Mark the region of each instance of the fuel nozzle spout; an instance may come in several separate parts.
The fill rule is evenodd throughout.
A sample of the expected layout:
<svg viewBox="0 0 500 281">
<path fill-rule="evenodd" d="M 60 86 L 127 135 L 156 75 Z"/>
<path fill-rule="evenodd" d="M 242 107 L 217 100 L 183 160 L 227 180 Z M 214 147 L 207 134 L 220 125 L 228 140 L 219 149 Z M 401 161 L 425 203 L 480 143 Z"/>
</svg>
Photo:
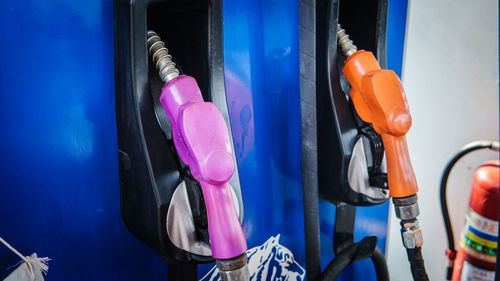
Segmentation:
<svg viewBox="0 0 500 281">
<path fill-rule="evenodd" d="M 389 192 L 395 207 L 396 215 L 401 221 L 401 232 L 403 244 L 407 250 L 414 280 L 428 280 L 425 270 L 421 253 L 422 239 L 422 233 L 419 227 L 417 217 L 419 213 L 417 198 L 418 187 L 410 159 L 405 135 L 411 127 L 412 120 L 403 87 L 398 77 L 393 71 L 381 69 L 374 55 L 370 51 L 358 50 L 343 28 L 338 24 L 337 29 L 337 38 L 339 46 L 346 57 L 343 69 L 343 73 L 351 85 L 350 98 L 359 117 L 364 121 L 372 124 L 374 129 L 382 138 L 386 155 Z"/>
<path fill-rule="evenodd" d="M 249 272 L 247 262 L 247 257 L 246 253 L 232 259 L 218 260 L 216 262 L 217 267 L 219 271 L 222 281 L 245 281 L 249 280 Z"/>
</svg>

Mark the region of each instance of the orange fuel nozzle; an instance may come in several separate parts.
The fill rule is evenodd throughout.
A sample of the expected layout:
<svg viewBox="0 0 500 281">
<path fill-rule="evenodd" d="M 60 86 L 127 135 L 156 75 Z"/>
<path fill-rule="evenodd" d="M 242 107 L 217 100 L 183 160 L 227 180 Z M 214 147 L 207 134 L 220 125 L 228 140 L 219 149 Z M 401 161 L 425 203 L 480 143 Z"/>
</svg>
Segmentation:
<svg viewBox="0 0 500 281">
<path fill-rule="evenodd" d="M 398 198 L 411 196 L 416 194 L 418 189 L 416 180 L 410 160 L 405 135 L 411 126 L 411 118 L 404 90 L 398 77 L 392 70 L 382 70 L 372 53 L 364 50 L 357 51 L 351 41 L 343 43 L 340 41 L 342 49 L 348 57 L 344 64 L 343 73 L 351 85 L 350 97 L 358 114 L 362 120 L 372 124 L 376 132 L 381 135 L 386 153 L 388 180 L 389 189 L 391 197 Z"/>
<path fill-rule="evenodd" d="M 411 118 L 404 90 L 398 77 L 393 71 L 381 69 L 377 61 L 371 52 L 361 50 L 359 51 L 339 24 L 337 30 L 338 42 L 343 52 L 347 58 L 344 63 L 343 73 L 351 85 L 350 97 L 360 118 L 373 125 L 375 131 L 381 134 L 386 154 L 388 182 L 390 195 L 393 199 L 396 217 L 400 218 L 402 243 L 407 250 L 408 259 L 410 262 L 412 275 L 415 280 L 429 280 L 423 260 L 421 249 L 423 243 L 422 232 L 419 227 L 418 220 L 419 211 L 416 194 L 418 190 L 416 180 L 409 156 L 405 135 L 411 127 Z"/>
</svg>

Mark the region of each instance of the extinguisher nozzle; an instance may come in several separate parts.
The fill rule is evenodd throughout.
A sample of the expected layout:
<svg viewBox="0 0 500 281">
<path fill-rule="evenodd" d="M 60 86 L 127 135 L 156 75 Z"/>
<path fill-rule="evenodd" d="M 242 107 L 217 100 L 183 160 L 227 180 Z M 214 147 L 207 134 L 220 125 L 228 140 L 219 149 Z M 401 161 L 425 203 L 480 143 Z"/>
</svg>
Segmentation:
<svg viewBox="0 0 500 281">
<path fill-rule="evenodd" d="M 496 141 L 493 141 L 492 144 L 491 148 L 496 151 L 498 151 L 496 152 L 500 151 L 500 142 Z"/>
</svg>

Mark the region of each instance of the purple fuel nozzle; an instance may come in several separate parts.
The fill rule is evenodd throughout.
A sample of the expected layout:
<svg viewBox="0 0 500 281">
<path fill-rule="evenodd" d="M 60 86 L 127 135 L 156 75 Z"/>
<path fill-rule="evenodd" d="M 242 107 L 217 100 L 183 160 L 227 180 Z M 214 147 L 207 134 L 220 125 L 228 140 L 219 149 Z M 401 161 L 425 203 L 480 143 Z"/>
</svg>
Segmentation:
<svg viewBox="0 0 500 281">
<path fill-rule="evenodd" d="M 244 280 L 249 280 L 246 251 L 247 246 L 244 234 L 233 201 L 231 188 L 229 181 L 233 174 L 235 168 L 229 132 L 223 117 L 214 104 L 204 101 L 199 88 L 194 78 L 180 74 L 160 37 L 154 31 L 148 31 L 148 49 L 159 72 L 160 76 L 165 83 L 160 97 L 160 101 L 170 120 L 174 143 L 178 153 L 183 162 L 189 166 L 193 177 L 200 182 L 206 205 L 208 228 L 213 257 L 217 259 L 217 266 L 223 281 Z"/>
<path fill-rule="evenodd" d="M 231 188 L 228 182 L 234 171 L 234 162 L 228 130 L 225 122 L 219 110 L 211 102 L 204 102 L 198 86 L 194 78 L 185 75 L 181 75 L 167 82 L 163 88 L 160 101 L 171 121 L 174 142 L 180 157 L 190 168 L 193 175 L 201 184 L 207 211 L 209 233 L 213 257 L 217 259 L 231 259 L 244 253 L 247 248 L 245 237 L 235 209 L 232 197 Z"/>
</svg>

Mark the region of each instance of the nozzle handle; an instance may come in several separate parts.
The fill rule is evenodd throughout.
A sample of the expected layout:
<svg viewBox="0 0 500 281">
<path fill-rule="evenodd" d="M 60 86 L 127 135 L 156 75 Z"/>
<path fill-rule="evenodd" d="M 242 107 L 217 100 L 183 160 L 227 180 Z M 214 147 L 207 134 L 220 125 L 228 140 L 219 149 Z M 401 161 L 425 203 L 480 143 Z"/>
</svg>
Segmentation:
<svg viewBox="0 0 500 281">
<path fill-rule="evenodd" d="M 232 195 L 231 188 L 228 182 L 218 185 L 214 185 L 204 181 L 200 181 L 205 201 L 207 213 L 208 224 L 208 228 L 213 257 L 217 259 L 226 259 L 235 257 L 245 253 L 247 246 L 244 234 L 234 206 Z"/>
<path fill-rule="evenodd" d="M 395 136 L 387 134 L 382 134 L 382 137 L 386 154 L 388 180 L 390 196 L 394 198 L 401 198 L 410 196 L 416 194 L 418 190 L 418 188 L 414 172 L 411 163 L 405 136 Z"/>
<path fill-rule="evenodd" d="M 398 77 L 393 71 L 381 69 L 372 53 L 362 50 L 354 53 L 345 61 L 343 72 L 352 86 L 350 96 L 357 113 L 364 121 L 372 124 L 376 132 L 381 135 L 386 153 L 388 181 L 390 195 L 394 198 L 407 197 L 416 194 L 418 188 L 409 155 L 405 135 L 411 127 L 411 118 L 404 90 Z"/>
</svg>

